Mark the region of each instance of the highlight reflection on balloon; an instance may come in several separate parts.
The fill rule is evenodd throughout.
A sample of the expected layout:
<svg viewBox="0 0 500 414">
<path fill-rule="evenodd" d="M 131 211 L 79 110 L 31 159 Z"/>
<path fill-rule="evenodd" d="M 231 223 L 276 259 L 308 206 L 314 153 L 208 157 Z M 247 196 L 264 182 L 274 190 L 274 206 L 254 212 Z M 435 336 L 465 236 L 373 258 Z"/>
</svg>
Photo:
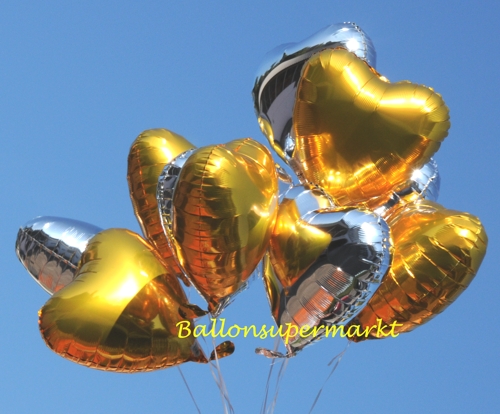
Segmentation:
<svg viewBox="0 0 500 414">
<path fill-rule="evenodd" d="M 375 214 L 350 208 L 334 209 L 327 197 L 318 191 L 295 187 L 286 194 L 280 206 L 276 225 L 271 238 L 269 252 L 264 261 L 264 280 L 273 316 L 278 326 L 286 328 L 290 324 L 300 329 L 306 326 L 311 329 L 319 328 L 319 335 L 303 337 L 297 332 L 289 338 L 286 348 L 290 356 L 324 335 L 324 327 L 346 324 L 359 313 L 378 287 L 389 266 L 391 249 L 389 231 L 385 222 Z M 260 351 L 269 357 L 278 354 L 268 351 Z"/>
<path fill-rule="evenodd" d="M 195 338 L 191 336 L 180 338 L 176 324 L 181 321 L 190 321 L 191 328 L 195 328 L 192 319 L 206 313 L 194 305 L 189 305 L 172 269 L 166 267 L 150 245 L 135 233 L 121 229 L 110 229 L 102 232 L 91 239 L 83 255 L 76 280 L 56 293 L 39 311 L 39 324 L 42 335 L 48 346 L 58 354 L 75 362 L 97 369 L 124 372 L 146 371 L 169 367 L 188 361 L 206 363 L 207 359 Z M 224 352 L 219 357 L 227 353 L 227 345 L 221 344 Z"/>
<path fill-rule="evenodd" d="M 209 304 L 209 310 L 216 316 L 237 292 L 246 286 L 246 282 L 263 256 L 268 244 L 277 211 L 277 194 L 278 186 L 275 165 L 267 149 L 257 142 L 250 139 L 240 139 L 225 145 L 209 146 L 185 153 L 166 166 L 159 180 L 158 191 L 159 205 L 165 231 L 185 274 Z"/>
<path fill-rule="evenodd" d="M 375 294 L 353 323 L 366 327 L 377 323 L 377 318 L 381 318 L 386 325 L 395 321 L 402 326 L 395 328 L 396 333 L 408 332 L 425 323 L 448 307 L 468 286 L 476 274 L 486 252 L 487 236 L 483 226 L 477 218 L 469 214 L 447 209 L 432 201 L 422 200 L 397 207 L 387 219 L 395 246 L 393 262 L 388 274 Z M 376 338 L 376 332 L 372 332 L 369 339 Z M 366 338 L 353 338 L 358 341 Z"/>
</svg>

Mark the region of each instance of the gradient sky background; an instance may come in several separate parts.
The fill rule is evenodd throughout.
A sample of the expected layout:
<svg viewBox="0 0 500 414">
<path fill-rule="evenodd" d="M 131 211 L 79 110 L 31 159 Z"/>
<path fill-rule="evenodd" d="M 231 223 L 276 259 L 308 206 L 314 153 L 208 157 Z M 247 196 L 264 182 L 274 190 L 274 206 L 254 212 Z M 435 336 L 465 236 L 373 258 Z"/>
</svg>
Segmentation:
<svg viewBox="0 0 500 414">
<path fill-rule="evenodd" d="M 434 87 L 450 106 L 452 129 L 436 157 L 442 177 L 440 203 L 449 208 L 471 212 L 482 219 L 490 239 L 487 256 L 472 286 L 444 313 L 423 327 L 397 338 L 351 345 L 323 392 L 314 412 L 427 412 L 497 412 L 500 401 L 499 312 L 495 261 L 499 251 L 498 188 L 499 69 L 498 38 L 499 3 L 495 1 L 376 1 L 190 1 L 104 1 L 67 2 L 3 1 L 0 7 L 0 138 L 5 148 L 1 153 L 1 235 L 0 239 L 2 279 L 0 323 L 2 364 L 0 378 L 1 411 L 12 413 L 107 412 L 188 413 L 197 412 L 177 368 L 142 374 L 126 375 L 96 371 L 71 363 L 51 352 L 42 342 L 37 326 L 37 311 L 49 297 L 30 277 L 15 257 L 14 245 L 18 227 L 37 215 L 52 215 L 83 220 L 104 228 L 119 227 L 140 231 L 131 207 L 126 179 L 126 161 L 130 145 L 141 130 L 163 127 L 174 130 L 198 146 L 225 142 L 248 135 L 264 142 L 255 117 L 250 93 L 257 67 L 265 53 L 281 43 L 299 41 L 332 22 L 355 21 L 371 36 L 377 51 L 377 70 L 393 81 L 406 79 Z M 281 384 L 275 413 L 307 412 L 331 369 L 326 364 L 347 345 L 345 339 L 323 339 L 290 361 Z M 221 367 L 235 413 L 256 413 L 260 411 L 271 361 L 252 352 L 256 346 L 273 347 L 273 340 L 236 338 L 236 354 L 221 361 Z M 261 281 L 257 280 L 222 314 L 229 324 L 273 324 Z M 220 396 L 208 366 L 190 363 L 181 367 L 202 413 L 223 412 Z"/>
</svg>

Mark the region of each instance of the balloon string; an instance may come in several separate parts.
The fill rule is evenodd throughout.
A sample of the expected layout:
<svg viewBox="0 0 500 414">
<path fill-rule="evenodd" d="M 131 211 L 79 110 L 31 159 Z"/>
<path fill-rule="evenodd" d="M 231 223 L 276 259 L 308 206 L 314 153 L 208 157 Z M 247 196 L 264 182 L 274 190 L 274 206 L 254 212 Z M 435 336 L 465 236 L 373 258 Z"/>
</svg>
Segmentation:
<svg viewBox="0 0 500 414">
<path fill-rule="evenodd" d="M 268 375 L 266 383 L 264 399 L 263 400 L 261 408 L 261 414 L 266 414 L 266 408 L 268 396 L 269 386 L 270 380 L 272 373 L 273 368 L 276 361 L 277 360 L 273 360 L 270 365 L 270 369 Z"/>
<path fill-rule="evenodd" d="M 336 360 L 335 364 L 332 369 L 319 391 L 310 409 L 309 414 L 311 414 L 326 384 L 334 372 L 337 368 L 344 355 L 349 347 L 351 343 L 349 340 L 346 346 L 343 351 L 335 356 L 326 366 L 330 366 Z"/>
<path fill-rule="evenodd" d="M 266 383 L 264 399 L 261 408 L 261 414 L 266 414 L 266 408 L 269 390 L 270 381 L 272 374 L 273 369 L 277 359 L 273 359 L 270 365 L 270 367 Z M 280 338 L 276 337 L 275 340 L 274 349 L 275 353 L 278 350 Z"/>
<path fill-rule="evenodd" d="M 269 387 L 271 379 L 274 366 L 279 360 L 274 358 L 271 364 L 266 384 L 265 396 L 261 410 L 261 414 L 269 414 L 274 412 L 280 388 L 280 384 L 286 370 L 289 360 L 288 358 L 281 358 L 281 364 L 276 380 L 274 396 L 271 405 L 267 408 L 267 403 L 269 392 Z M 279 347 L 281 337 L 276 337 L 274 346 L 273 350 L 276 354 Z"/>
<path fill-rule="evenodd" d="M 281 365 L 276 382 L 275 391 L 275 393 L 273 401 L 270 412 L 271 414 L 275 412 L 274 411 L 277 401 L 279 391 L 280 387 L 280 383 L 283 377 L 290 359 L 286 359 L 282 360 Z"/>
<path fill-rule="evenodd" d="M 230 413 L 234 414 L 234 410 L 231 403 L 226 385 L 220 367 L 218 355 L 216 349 L 215 337 L 213 337 L 212 340 L 213 347 L 215 359 L 215 364 L 217 368 L 218 375 L 220 383 L 222 387 L 222 391 L 224 398 L 225 402 L 228 404 Z M 226 407 L 225 405 L 225 409 L 226 411 Z"/>
<path fill-rule="evenodd" d="M 211 360 L 208 361 L 208 362 L 211 373 L 214 380 L 216 384 L 219 389 L 223 407 L 224 407 L 224 414 L 228 414 L 228 410 L 226 402 L 227 398 L 224 391 L 223 387 L 220 381 L 220 375 L 219 378 L 217 374 L 214 370 L 214 366 Z"/>
<path fill-rule="evenodd" d="M 234 410 L 231 403 L 226 386 L 225 382 L 223 378 L 219 363 L 215 342 L 215 338 L 213 338 L 212 345 L 214 350 L 215 360 L 215 369 L 212 360 L 208 361 L 212 376 L 215 382 L 219 389 L 223 407 L 224 407 L 224 413 L 227 414 L 229 413 L 234 414 Z M 211 329 L 213 323 L 213 319 L 208 327 Z M 208 343 L 203 335 L 203 339 L 206 344 Z"/>
<path fill-rule="evenodd" d="M 180 367 L 177 367 L 178 370 L 185 384 L 193 402 L 199 414 L 201 414 L 201 412 L 197 404 L 189 386 L 186 380 Z"/>
</svg>

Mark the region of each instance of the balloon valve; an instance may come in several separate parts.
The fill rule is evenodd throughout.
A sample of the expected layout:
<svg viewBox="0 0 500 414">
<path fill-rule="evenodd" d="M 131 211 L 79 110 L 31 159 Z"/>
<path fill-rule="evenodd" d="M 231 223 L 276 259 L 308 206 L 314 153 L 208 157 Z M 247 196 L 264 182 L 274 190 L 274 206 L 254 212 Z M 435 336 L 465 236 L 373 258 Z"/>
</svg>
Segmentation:
<svg viewBox="0 0 500 414">
<path fill-rule="evenodd" d="M 197 318 L 202 317 L 208 314 L 208 312 L 193 304 L 183 304 L 179 307 L 178 311 L 180 316 L 187 319 L 193 319 Z"/>
<path fill-rule="evenodd" d="M 230 355 L 234 352 L 235 348 L 234 343 L 230 341 L 225 341 L 217 346 L 212 352 L 210 356 L 211 361 L 223 358 Z"/>
<path fill-rule="evenodd" d="M 255 349 L 255 353 L 261 355 L 265 356 L 265 357 L 273 359 L 280 358 L 290 358 L 295 356 L 297 352 L 293 352 L 285 354 L 281 353 L 281 352 L 269 350 L 265 348 L 260 348 L 260 347 Z"/>
</svg>

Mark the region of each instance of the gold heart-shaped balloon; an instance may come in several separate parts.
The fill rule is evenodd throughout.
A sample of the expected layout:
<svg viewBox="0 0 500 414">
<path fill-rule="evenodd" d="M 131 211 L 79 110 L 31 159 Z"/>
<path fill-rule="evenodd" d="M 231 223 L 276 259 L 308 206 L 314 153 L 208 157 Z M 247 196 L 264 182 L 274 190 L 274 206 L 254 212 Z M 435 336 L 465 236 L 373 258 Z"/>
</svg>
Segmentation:
<svg viewBox="0 0 500 414">
<path fill-rule="evenodd" d="M 412 169 L 420 167 L 437 151 L 450 126 L 448 110 L 442 98 L 430 88 L 406 82 L 392 84 L 352 53 L 342 49 L 329 49 L 314 55 L 304 67 L 298 87 L 293 116 L 294 149 L 290 163 L 298 175 L 307 181 L 321 187 L 334 198 L 337 205 L 347 205 L 361 202 L 388 192 L 411 177 Z"/>
<path fill-rule="evenodd" d="M 327 232 L 321 230 L 302 219 L 301 203 L 306 196 L 310 205 L 314 202 L 315 210 L 332 208 L 331 203 L 326 196 L 314 190 L 304 190 L 300 195 L 302 200 L 295 200 L 289 194 L 279 206 L 277 219 L 270 242 L 270 259 L 277 277 L 285 290 L 289 289 L 318 258 L 325 250 L 332 241 L 332 236 Z"/>
<path fill-rule="evenodd" d="M 195 327 L 191 319 L 206 313 L 194 305 L 189 305 L 182 289 L 172 270 L 163 264 L 150 245 L 135 233 L 122 229 L 111 229 L 101 232 L 92 238 L 82 256 L 77 277 L 73 282 L 54 294 L 39 312 L 39 326 L 43 337 L 50 348 L 60 355 L 75 362 L 94 368 L 122 372 L 148 371 L 173 366 L 187 361 L 208 362 L 195 338 L 191 335 L 184 335 Z M 231 346 L 226 343 L 217 348 L 218 357 L 231 354 Z M 184 323 L 184 332 L 180 332 L 179 322 Z"/>
<path fill-rule="evenodd" d="M 392 265 L 380 287 L 352 324 L 360 324 L 364 328 L 377 326 L 379 318 L 386 326 L 394 323 L 393 334 L 407 332 L 425 323 L 449 306 L 468 286 L 476 274 L 486 252 L 487 236 L 483 226 L 477 218 L 469 214 L 447 209 L 432 201 L 424 200 L 398 206 L 391 214 L 387 221 L 390 227 L 395 248 Z M 368 340 L 389 335 L 390 328 L 380 333 L 376 329 L 371 331 Z M 367 338 L 362 336 L 352 339 L 358 342 Z"/>
<path fill-rule="evenodd" d="M 179 276 L 183 277 L 182 273 L 178 267 L 168 243 L 161 224 L 156 197 L 158 178 L 166 164 L 170 162 L 180 154 L 195 147 L 183 137 L 166 129 L 151 129 L 141 133 L 134 142 L 130 150 L 128 160 L 128 171 L 127 176 L 131 200 L 133 205 L 134 212 L 138 220 L 144 235 Z"/>
<path fill-rule="evenodd" d="M 277 212 L 277 195 L 278 183 L 274 162 L 267 148 L 254 140 L 248 138 L 233 141 L 227 144 L 200 148 L 190 155 L 180 172 L 173 196 L 173 206 L 171 240 L 181 265 L 193 284 L 209 303 L 209 310 L 214 314 L 218 314 L 233 295 L 242 288 L 262 258 L 268 245 Z"/>
</svg>

